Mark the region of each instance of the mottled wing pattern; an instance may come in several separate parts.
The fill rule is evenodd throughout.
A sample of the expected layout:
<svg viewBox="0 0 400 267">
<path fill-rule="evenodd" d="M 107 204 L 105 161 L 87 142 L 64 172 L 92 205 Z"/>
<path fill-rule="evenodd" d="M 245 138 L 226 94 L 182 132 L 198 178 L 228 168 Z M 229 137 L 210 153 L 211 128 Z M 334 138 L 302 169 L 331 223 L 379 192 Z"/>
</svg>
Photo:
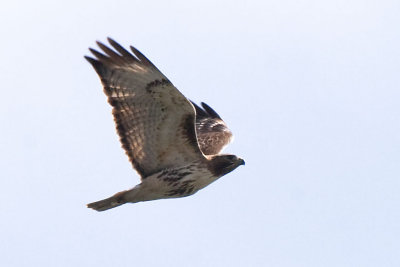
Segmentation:
<svg viewBox="0 0 400 267">
<path fill-rule="evenodd" d="M 113 114 L 121 143 L 134 167 L 139 173 L 144 178 L 163 169 L 184 165 L 195 160 L 200 160 L 204 159 L 197 142 L 195 130 L 195 111 L 192 105 L 152 63 L 134 47 L 130 47 L 133 53 L 129 52 L 113 40 L 109 38 L 108 40 L 114 50 L 97 41 L 97 45 L 102 49 L 102 53 L 90 48 L 90 52 L 97 58 L 85 57 L 93 66 L 100 77 L 109 102 L 113 108 Z"/>
<path fill-rule="evenodd" d="M 196 126 L 197 136 L 200 148 L 205 155 L 213 155 L 217 154 L 227 145 L 231 142 L 233 136 L 231 132 L 225 123 L 221 118 L 211 107 L 204 103 L 201 103 L 202 107 L 199 106 L 192 102 L 196 110 Z"/>
</svg>

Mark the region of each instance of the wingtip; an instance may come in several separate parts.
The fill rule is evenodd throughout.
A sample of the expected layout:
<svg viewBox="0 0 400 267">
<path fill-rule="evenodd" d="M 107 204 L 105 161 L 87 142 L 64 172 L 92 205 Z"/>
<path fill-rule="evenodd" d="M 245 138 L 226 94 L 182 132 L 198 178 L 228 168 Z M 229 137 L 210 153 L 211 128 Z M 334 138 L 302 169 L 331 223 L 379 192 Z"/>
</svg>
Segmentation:
<svg viewBox="0 0 400 267">
<path fill-rule="evenodd" d="M 200 117 L 198 118 L 203 118 L 207 117 L 208 114 L 198 105 L 193 101 L 191 99 L 190 101 L 194 107 L 196 112 L 196 116 Z"/>
<path fill-rule="evenodd" d="M 201 105 L 205 111 L 206 112 L 211 116 L 215 118 L 221 119 L 222 121 L 222 119 L 216 111 L 207 104 L 205 102 L 201 102 Z"/>
<path fill-rule="evenodd" d="M 105 56 L 101 54 L 101 53 L 94 49 L 90 47 L 89 50 L 93 55 L 97 57 L 101 56 Z"/>
<path fill-rule="evenodd" d="M 123 49 L 124 49 L 119 43 L 112 38 L 111 37 L 107 37 L 107 40 L 109 44 L 115 48 L 115 47 L 119 47 Z"/>
<path fill-rule="evenodd" d="M 104 46 L 103 42 L 102 42 L 98 40 L 95 41 L 98 46 L 101 47 L 103 45 Z"/>
<path fill-rule="evenodd" d="M 115 41 L 112 37 L 108 36 L 107 38 L 108 42 L 115 42 Z"/>
<path fill-rule="evenodd" d="M 211 109 L 211 107 L 207 104 L 204 102 L 202 102 L 200 103 L 203 108 L 206 109 Z"/>
<path fill-rule="evenodd" d="M 133 53 L 137 56 L 136 53 L 141 53 L 138 51 L 139 50 L 134 47 L 135 46 L 130 45 L 129 47 Z"/>
<path fill-rule="evenodd" d="M 199 108 L 199 106 L 193 101 L 189 99 L 189 100 L 192 104 L 194 107 Z"/>
<path fill-rule="evenodd" d="M 133 53 L 141 62 L 150 66 L 154 66 L 152 67 L 156 68 L 140 51 L 133 46 L 131 44 L 129 47 Z"/>
<path fill-rule="evenodd" d="M 100 76 L 104 74 L 104 67 L 103 63 L 99 61 L 99 60 L 92 57 L 88 56 L 85 55 L 84 57 L 92 66 L 95 70 Z"/>
<path fill-rule="evenodd" d="M 89 56 L 85 55 L 84 57 L 89 63 L 94 64 L 96 61 L 97 63 L 97 60 Z"/>
<path fill-rule="evenodd" d="M 102 42 L 100 41 L 96 41 L 96 44 L 107 54 L 109 54 L 109 52 L 113 52 L 116 53 L 113 51 Z"/>
</svg>

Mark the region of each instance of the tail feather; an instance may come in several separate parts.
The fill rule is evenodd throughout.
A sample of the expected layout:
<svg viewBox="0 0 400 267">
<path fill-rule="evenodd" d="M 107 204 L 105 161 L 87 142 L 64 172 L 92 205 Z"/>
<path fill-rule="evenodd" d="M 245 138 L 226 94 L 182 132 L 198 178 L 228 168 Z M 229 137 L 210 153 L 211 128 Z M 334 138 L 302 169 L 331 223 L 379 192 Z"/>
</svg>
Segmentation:
<svg viewBox="0 0 400 267">
<path fill-rule="evenodd" d="M 97 211 L 104 211 L 113 208 L 117 207 L 126 203 L 127 203 L 124 196 L 127 191 L 122 191 L 109 198 L 105 199 L 95 202 L 87 204 L 87 208 L 91 208 Z"/>
</svg>

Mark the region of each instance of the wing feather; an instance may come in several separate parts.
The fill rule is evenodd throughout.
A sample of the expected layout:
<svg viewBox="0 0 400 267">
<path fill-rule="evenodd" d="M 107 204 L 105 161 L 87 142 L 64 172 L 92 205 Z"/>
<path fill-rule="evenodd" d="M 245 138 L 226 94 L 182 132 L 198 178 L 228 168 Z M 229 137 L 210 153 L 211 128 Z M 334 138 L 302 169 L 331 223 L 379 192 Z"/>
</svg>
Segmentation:
<svg viewBox="0 0 400 267">
<path fill-rule="evenodd" d="M 225 123 L 217 113 L 209 106 L 203 102 L 201 103 L 202 107 L 199 106 L 192 102 L 196 110 L 196 128 L 198 141 L 201 151 L 206 155 L 212 155 L 219 154 L 225 146 L 229 144 L 233 137 L 232 133 L 229 129 Z"/>
<path fill-rule="evenodd" d="M 95 58 L 85 57 L 92 65 L 100 77 L 109 102 L 113 108 L 113 114 L 122 146 L 136 170 L 144 178 L 163 169 L 181 165 L 198 160 L 205 160 L 197 142 L 195 126 L 195 111 L 192 105 L 150 61 L 136 49 L 131 47 L 133 55 L 112 39 L 108 38 L 110 44 L 116 51 L 97 41 L 103 53 L 90 49 Z"/>
</svg>

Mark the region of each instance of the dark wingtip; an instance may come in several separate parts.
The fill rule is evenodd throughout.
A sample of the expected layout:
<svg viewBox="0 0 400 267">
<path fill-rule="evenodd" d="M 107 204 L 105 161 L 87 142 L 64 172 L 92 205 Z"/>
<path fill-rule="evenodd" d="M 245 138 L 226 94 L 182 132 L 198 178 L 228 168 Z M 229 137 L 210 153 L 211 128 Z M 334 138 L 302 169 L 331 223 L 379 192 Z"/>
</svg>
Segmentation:
<svg viewBox="0 0 400 267">
<path fill-rule="evenodd" d="M 197 111 L 197 109 L 201 109 L 194 101 L 190 100 L 189 100 L 195 108 Z"/>
<path fill-rule="evenodd" d="M 203 102 L 201 102 L 201 104 L 205 111 L 213 118 L 217 118 L 222 120 L 221 118 L 215 110 L 210 107 L 210 106 Z"/>
<path fill-rule="evenodd" d="M 121 54 L 118 54 L 117 52 L 110 48 L 106 45 L 99 41 L 96 41 L 97 44 L 106 55 L 108 55 L 109 58 L 113 60 L 117 60 L 121 58 Z M 112 42 L 109 43 L 112 44 Z M 117 46 L 119 46 L 118 44 Z"/>
<path fill-rule="evenodd" d="M 89 56 L 84 56 L 84 57 L 93 67 L 98 74 L 101 75 L 104 73 L 104 67 L 103 63 L 102 63 L 98 60 Z"/>
<path fill-rule="evenodd" d="M 96 61 L 97 61 L 97 60 L 91 57 L 85 55 L 84 57 L 88 62 L 92 64 Z"/>
<path fill-rule="evenodd" d="M 89 48 L 89 50 L 98 60 L 109 61 L 110 61 L 110 58 L 96 50 L 92 48 Z"/>
<path fill-rule="evenodd" d="M 200 118 L 203 118 L 208 117 L 207 111 L 206 113 L 200 106 L 199 106 L 193 101 L 190 100 L 190 101 L 193 105 L 195 108 L 196 112 L 196 116 Z"/>
<path fill-rule="evenodd" d="M 86 56 L 85 54 L 84 58 L 96 69 L 101 63 L 96 59 L 89 56 Z"/>
<path fill-rule="evenodd" d="M 158 70 L 156 66 L 145 56 L 137 49 L 133 46 L 130 46 L 130 48 L 133 53 L 141 62 L 142 63 L 155 69 Z"/>
<path fill-rule="evenodd" d="M 115 50 L 119 52 L 121 56 L 125 58 L 125 60 L 127 60 L 131 62 L 136 62 L 139 60 L 136 58 L 122 46 L 117 42 L 111 38 L 109 36 L 107 39 L 110 44 Z"/>
<path fill-rule="evenodd" d="M 109 37 L 107 37 L 107 41 L 111 44 L 114 43 L 118 44 L 113 38 Z"/>
</svg>

